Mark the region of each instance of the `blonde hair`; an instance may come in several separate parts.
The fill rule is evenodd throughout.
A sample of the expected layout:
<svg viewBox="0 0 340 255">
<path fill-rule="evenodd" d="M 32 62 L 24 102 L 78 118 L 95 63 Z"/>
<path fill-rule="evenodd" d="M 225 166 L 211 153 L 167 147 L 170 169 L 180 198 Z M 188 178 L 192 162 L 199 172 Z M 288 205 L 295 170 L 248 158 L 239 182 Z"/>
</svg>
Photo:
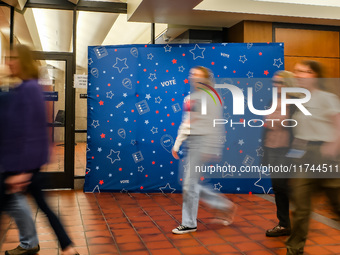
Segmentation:
<svg viewBox="0 0 340 255">
<path fill-rule="evenodd" d="M 292 72 L 284 70 L 281 70 L 274 73 L 273 77 L 276 76 L 283 78 L 284 86 L 287 87 L 297 87 L 297 83 L 294 75 Z M 297 93 L 288 93 L 286 94 L 290 97 L 294 97 L 297 98 L 301 97 L 301 94 Z"/>
<path fill-rule="evenodd" d="M 18 55 L 18 59 L 20 64 L 22 73 L 23 73 L 23 77 L 27 79 L 38 79 L 39 75 L 38 66 L 33 56 L 33 54 L 29 47 L 25 45 L 19 44 L 20 45 L 16 45 L 13 47 L 13 51 Z"/>
</svg>

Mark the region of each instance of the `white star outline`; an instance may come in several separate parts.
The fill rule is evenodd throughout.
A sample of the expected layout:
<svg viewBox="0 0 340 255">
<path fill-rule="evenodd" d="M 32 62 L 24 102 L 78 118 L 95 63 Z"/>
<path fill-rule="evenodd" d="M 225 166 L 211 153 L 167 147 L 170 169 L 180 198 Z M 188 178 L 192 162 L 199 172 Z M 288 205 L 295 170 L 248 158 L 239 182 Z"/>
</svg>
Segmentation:
<svg viewBox="0 0 340 255">
<path fill-rule="evenodd" d="M 155 73 L 150 73 L 149 77 L 147 78 L 150 79 L 152 81 L 154 81 L 156 78 L 157 80 L 157 78 Z"/>
<path fill-rule="evenodd" d="M 203 58 L 204 60 L 204 54 L 203 54 L 205 50 L 205 48 L 200 48 L 197 43 L 194 48 L 195 49 L 188 50 L 193 54 L 193 58 L 194 60 L 198 58 Z M 195 51 L 201 51 L 199 56 L 198 54 L 197 57 Z"/>
<path fill-rule="evenodd" d="M 269 193 L 272 188 L 272 187 L 269 188 L 267 192 L 266 192 L 264 187 L 263 186 L 258 184 L 262 179 L 261 173 L 259 171 L 259 178 L 254 184 L 254 186 L 258 187 L 262 189 L 264 194 L 269 194 Z"/>
<path fill-rule="evenodd" d="M 124 69 L 128 69 L 129 68 L 127 64 L 126 65 L 127 58 L 121 59 L 117 57 L 116 58 L 116 62 L 113 66 L 113 68 L 117 68 L 120 74 Z M 120 63 L 122 63 L 123 61 L 125 66 L 121 67 L 115 65 L 120 65 Z"/>
<path fill-rule="evenodd" d="M 218 184 L 214 184 L 214 190 L 216 190 L 220 191 L 220 190 L 223 186 L 219 183 L 221 182 L 216 183 Z"/>
<path fill-rule="evenodd" d="M 162 187 L 159 188 L 163 194 L 165 194 L 163 190 L 168 189 L 172 190 L 173 191 L 169 193 L 172 193 L 176 191 L 176 189 L 175 188 L 171 188 L 170 184 L 168 183 L 167 182 L 166 186 Z"/>
<path fill-rule="evenodd" d="M 91 125 L 95 127 L 93 128 L 97 128 L 99 125 L 100 127 L 99 120 L 93 120 L 93 123 Z"/>
<path fill-rule="evenodd" d="M 179 68 L 178 66 L 178 71 L 181 72 L 182 72 L 186 69 L 182 66 L 180 66 Z"/>
<path fill-rule="evenodd" d="M 242 57 L 241 55 L 239 61 L 243 63 L 244 64 L 247 60 L 246 56 L 244 54 Z"/>
<path fill-rule="evenodd" d="M 160 97 L 161 96 L 159 96 L 155 98 L 155 103 L 156 103 L 160 104 L 162 100 Z"/>
<path fill-rule="evenodd" d="M 112 149 L 110 150 L 110 154 L 106 157 L 111 160 L 111 164 L 112 164 L 116 161 L 120 161 L 121 160 L 119 156 L 120 152 L 121 151 L 117 151 L 117 152 Z M 110 157 L 114 155 L 112 154 L 114 154 L 118 157 L 113 160 L 114 159 Z"/>
<path fill-rule="evenodd" d="M 108 98 L 113 99 L 111 98 L 115 95 L 111 92 L 113 91 L 110 91 L 106 93 L 106 98 Z"/>
<path fill-rule="evenodd" d="M 169 46 L 169 44 L 168 44 L 164 47 L 166 53 L 167 52 L 171 52 L 171 48 L 173 47 Z"/>
<path fill-rule="evenodd" d="M 273 66 L 277 66 L 275 67 L 280 68 L 281 64 L 282 66 L 283 64 L 281 60 L 281 58 L 277 58 L 279 59 L 274 59 L 274 63 Z"/>
<path fill-rule="evenodd" d="M 154 56 L 152 55 L 154 54 L 151 53 L 147 54 L 147 58 L 148 60 L 152 60 Z"/>
<path fill-rule="evenodd" d="M 264 151 L 262 147 L 258 147 L 260 148 L 256 149 L 257 156 L 259 156 L 263 157 L 264 155 Z"/>
<path fill-rule="evenodd" d="M 150 130 L 153 134 L 158 133 L 158 128 L 157 128 L 153 126 L 151 130 Z"/>
</svg>

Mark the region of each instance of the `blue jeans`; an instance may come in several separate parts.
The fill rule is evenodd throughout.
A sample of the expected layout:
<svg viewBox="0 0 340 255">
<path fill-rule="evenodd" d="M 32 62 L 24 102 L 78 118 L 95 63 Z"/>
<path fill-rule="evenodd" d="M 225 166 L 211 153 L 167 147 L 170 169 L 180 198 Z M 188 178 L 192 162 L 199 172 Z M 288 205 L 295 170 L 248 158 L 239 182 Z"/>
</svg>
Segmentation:
<svg viewBox="0 0 340 255">
<path fill-rule="evenodd" d="M 226 210 L 231 208 L 233 204 L 232 202 L 220 194 L 214 191 L 210 188 L 203 185 L 199 183 L 202 173 L 196 172 L 195 170 L 195 166 L 200 166 L 208 162 L 202 162 L 202 155 L 200 151 L 200 147 L 205 145 L 201 141 L 201 136 L 191 135 L 193 136 L 189 136 L 187 143 L 188 148 L 188 152 L 184 162 L 190 166 L 186 167 L 186 172 L 184 173 L 183 190 L 182 220 L 182 225 L 189 227 L 197 227 L 197 217 L 199 204 L 199 200 L 201 200 L 212 208 L 220 210 Z"/>
<path fill-rule="evenodd" d="M 24 195 L 17 193 L 15 194 L 7 195 L 7 202 L 4 210 L 14 219 L 19 230 L 20 246 L 25 249 L 29 249 L 38 246 L 39 242 L 34 222 L 32 218 L 31 210 Z"/>
</svg>

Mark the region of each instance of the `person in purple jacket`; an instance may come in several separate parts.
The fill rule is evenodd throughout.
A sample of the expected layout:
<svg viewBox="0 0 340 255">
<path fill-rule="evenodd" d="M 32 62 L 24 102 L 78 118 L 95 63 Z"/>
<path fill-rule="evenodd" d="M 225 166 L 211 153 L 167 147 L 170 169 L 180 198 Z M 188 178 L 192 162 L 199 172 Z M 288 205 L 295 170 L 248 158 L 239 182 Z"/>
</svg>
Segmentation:
<svg viewBox="0 0 340 255">
<path fill-rule="evenodd" d="M 12 76 L 22 79 L 22 83 L 11 90 L 8 96 L 7 108 L 3 117 L 5 119 L 0 147 L 0 165 L 2 170 L 5 174 L 5 189 L 7 193 L 21 193 L 26 190 L 32 195 L 40 209 L 45 213 L 59 241 L 64 255 L 78 254 L 73 247 L 72 242 L 61 223 L 54 213 L 47 204 L 43 194 L 41 185 L 43 181 L 39 172 L 41 167 L 48 161 L 48 150 L 49 146 L 48 139 L 45 103 L 41 88 L 38 83 L 38 68 L 32 53 L 28 47 L 24 45 L 17 45 L 11 52 L 11 56 L 8 64 Z M 39 245 L 37 250 L 30 251 L 19 246 L 12 250 L 6 251 L 7 255 L 18 254 L 34 254 L 39 251 Z M 17 215 L 11 215 L 15 218 Z"/>
</svg>

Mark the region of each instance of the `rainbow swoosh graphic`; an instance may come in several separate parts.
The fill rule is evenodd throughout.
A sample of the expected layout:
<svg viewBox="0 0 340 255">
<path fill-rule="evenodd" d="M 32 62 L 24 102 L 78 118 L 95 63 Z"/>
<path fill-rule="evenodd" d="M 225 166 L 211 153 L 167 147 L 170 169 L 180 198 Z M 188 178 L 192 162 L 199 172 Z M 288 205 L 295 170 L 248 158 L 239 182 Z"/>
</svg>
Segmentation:
<svg viewBox="0 0 340 255">
<path fill-rule="evenodd" d="M 214 88 L 207 84 L 201 82 L 197 82 L 200 84 L 205 86 L 215 93 L 215 94 L 219 100 L 222 107 L 222 102 L 220 97 L 216 90 Z M 215 99 L 212 94 L 209 90 L 202 88 L 198 88 L 204 91 L 209 94 L 214 101 L 216 106 L 216 104 L 217 104 Z"/>
</svg>

